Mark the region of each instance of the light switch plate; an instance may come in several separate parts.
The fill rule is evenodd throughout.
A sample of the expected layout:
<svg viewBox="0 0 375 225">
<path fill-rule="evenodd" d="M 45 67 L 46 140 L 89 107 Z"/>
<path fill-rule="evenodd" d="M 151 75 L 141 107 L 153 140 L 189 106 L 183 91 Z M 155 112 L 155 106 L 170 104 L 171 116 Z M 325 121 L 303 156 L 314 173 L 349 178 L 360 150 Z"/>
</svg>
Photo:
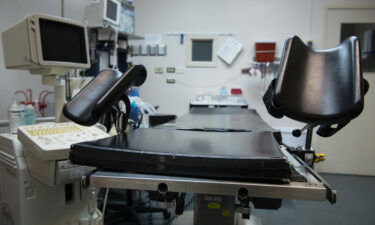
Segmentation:
<svg viewBox="0 0 375 225">
<path fill-rule="evenodd" d="M 169 78 L 167 80 L 166 78 L 166 83 L 169 84 L 174 84 L 176 82 L 175 79 Z"/>
<path fill-rule="evenodd" d="M 175 73 L 176 70 L 175 67 L 167 67 L 166 71 L 167 69 L 167 73 Z"/>
<path fill-rule="evenodd" d="M 161 67 L 155 67 L 154 70 L 155 74 L 163 74 L 163 68 Z"/>
<path fill-rule="evenodd" d="M 185 72 L 185 68 L 183 67 L 177 67 L 175 72 L 177 73 L 175 74 L 184 74 Z"/>
</svg>

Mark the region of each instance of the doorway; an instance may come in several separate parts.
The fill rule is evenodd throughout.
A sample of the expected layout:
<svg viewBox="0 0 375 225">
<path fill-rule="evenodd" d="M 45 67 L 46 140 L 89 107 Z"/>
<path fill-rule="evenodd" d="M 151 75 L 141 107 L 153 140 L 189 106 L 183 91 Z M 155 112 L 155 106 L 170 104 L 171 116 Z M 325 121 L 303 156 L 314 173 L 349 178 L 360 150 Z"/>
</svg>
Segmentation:
<svg viewBox="0 0 375 225">
<path fill-rule="evenodd" d="M 325 162 L 318 164 L 318 171 L 326 173 L 351 174 L 356 175 L 375 175 L 375 165 L 373 161 L 375 158 L 375 96 L 374 88 L 375 84 L 375 72 L 364 72 L 364 76 L 370 84 L 370 89 L 365 98 L 365 108 L 361 115 L 355 119 L 342 130 L 330 138 L 323 138 L 316 136 L 315 143 L 315 148 L 317 152 L 326 153 L 327 159 Z M 375 27 L 375 4 L 374 7 L 358 8 L 342 8 L 336 7 L 327 9 L 325 40 L 325 47 L 328 48 L 336 46 L 349 35 L 357 35 L 355 32 L 359 34 L 366 28 L 371 29 Z M 354 32 L 354 34 L 347 33 L 350 31 Z"/>
</svg>

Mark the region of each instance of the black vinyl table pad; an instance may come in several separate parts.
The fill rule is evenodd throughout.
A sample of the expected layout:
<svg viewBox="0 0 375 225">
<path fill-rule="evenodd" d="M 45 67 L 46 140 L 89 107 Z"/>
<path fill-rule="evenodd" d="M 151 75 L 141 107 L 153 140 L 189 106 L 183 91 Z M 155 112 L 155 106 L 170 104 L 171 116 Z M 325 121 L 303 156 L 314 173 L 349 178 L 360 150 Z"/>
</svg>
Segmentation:
<svg viewBox="0 0 375 225">
<path fill-rule="evenodd" d="M 98 167 L 102 169 L 135 172 L 187 176 L 232 179 L 271 179 L 276 180 L 289 178 L 291 173 L 287 160 L 281 152 L 272 132 L 268 131 L 246 132 L 223 132 L 195 131 L 172 129 L 144 129 L 140 128 L 132 132 L 94 141 L 79 143 L 72 145 L 70 155 L 71 161 L 76 164 Z"/>
<path fill-rule="evenodd" d="M 259 115 L 256 110 L 252 109 L 234 108 L 192 108 L 189 113 L 177 118 L 176 120 L 171 122 L 174 125 L 167 125 L 169 129 L 206 130 L 229 131 L 274 131 L 274 129 L 264 122 Z M 155 127 L 158 128 L 166 128 L 165 124 Z"/>
</svg>

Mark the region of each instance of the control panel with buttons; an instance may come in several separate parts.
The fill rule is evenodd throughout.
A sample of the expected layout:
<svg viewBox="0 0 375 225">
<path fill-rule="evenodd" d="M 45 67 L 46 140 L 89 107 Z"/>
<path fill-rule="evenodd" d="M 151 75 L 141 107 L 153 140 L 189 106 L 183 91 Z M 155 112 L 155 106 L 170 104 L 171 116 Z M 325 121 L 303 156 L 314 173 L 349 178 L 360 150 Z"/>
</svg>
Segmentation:
<svg viewBox="0 0 375 225">
<path fill-rule="evenodd" d="M 43 160 L 56 160 L 67 159 L 71 145 L 75 143 L 95 140 L 110 137 L 107 133 L 95 126 L 87 127 L 70 122 L 64 123 L 49 123 L 26 126 L 20 126 L 18 132 L 18 138 L 22 143 L 25 149 L 29 150 Z"/>
</svg>

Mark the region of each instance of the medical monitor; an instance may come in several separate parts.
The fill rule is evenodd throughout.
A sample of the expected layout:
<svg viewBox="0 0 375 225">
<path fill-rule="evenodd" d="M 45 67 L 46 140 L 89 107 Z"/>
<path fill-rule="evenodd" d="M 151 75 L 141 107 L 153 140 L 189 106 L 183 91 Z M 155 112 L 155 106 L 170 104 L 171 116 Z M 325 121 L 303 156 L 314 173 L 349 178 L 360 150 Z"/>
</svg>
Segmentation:
<svg viewBox="0 0 375 225">
<path fill-rule="evenodd" d="M 88 27 L 101 27 L 114 26 L 118 26 L 120 18 L 121 8 L 121 4 L 119 1 L 115 0 L 98 0 L 91 3 L 86 7 L 85 12 L 85 18 L 84 20 Z"/>
<path fill-rule="evenodd" d="M 69 19 L 40 14 L 33 14 L 23 19 L 22 21 L 1 33 L 2 37 L 5 65 L 9 69 L 26 69 L 35 74 L 41 74 L 45 75 L 50 74 L 64 74 L 73 69 L 82 69 L 90 67 L 88 48 L 87 32 L 84 24 Z"/>
<path fill-rule="evenodd" d="M 104 18 L 107 20 L 109 20 L 114 23 L 117 24 L 118 22 L 120 6 L 119 2 L 114 0 L 105 0 L 104 2 L 106 6 L 104 9 L 105 10 L 105 14 Z"/>
</svg>

